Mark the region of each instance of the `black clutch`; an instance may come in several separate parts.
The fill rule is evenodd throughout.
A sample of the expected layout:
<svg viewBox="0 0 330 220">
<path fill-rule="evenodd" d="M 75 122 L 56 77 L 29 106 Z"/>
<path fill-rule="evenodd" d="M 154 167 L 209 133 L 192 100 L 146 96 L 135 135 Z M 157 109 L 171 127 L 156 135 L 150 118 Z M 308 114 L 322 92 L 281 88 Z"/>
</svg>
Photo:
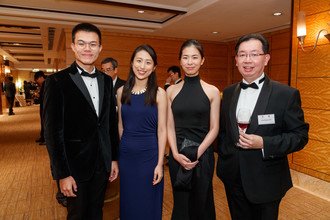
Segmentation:
<svg viewBox="0 0 330 220">
<path fill-rule="evenodd" d="M 192 161 L 196 161 L 197 159 L 197 154 L 198 148 L 200 144 L 194 141 L 190 140 L 186 138 L 185 137 L 184 141 L 183 141 L 180 149 L 179 152 L 184 155 Z"/>
<path fill-rule="evenodd" d="M 174 185 L 174 188 L 180 190 L 190 190 L 192 187 L 192 179 L 194 170 L 186 170 L 181 166 L 180 166 L 178 171 Z M 179 150 L 180 153 L 184 155 L 192 161 L 196 161 L 197 159 L 197 154 L 198 148 L 200 144 L 191 140 L 185 138 Z"/>
</svg>

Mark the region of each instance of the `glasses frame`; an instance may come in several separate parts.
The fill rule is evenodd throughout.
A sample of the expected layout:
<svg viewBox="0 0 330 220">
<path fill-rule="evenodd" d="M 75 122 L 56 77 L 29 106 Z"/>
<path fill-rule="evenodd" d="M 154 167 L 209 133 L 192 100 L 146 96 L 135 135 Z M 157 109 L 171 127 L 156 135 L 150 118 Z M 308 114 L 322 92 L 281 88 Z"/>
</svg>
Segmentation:
<svg viewBox="0 0 330 220">
<path fill-rule="evenodd" d="M 79 49 L 85 49 L 87 44 L 91 50 L 95 50 L 99 48 L 100 46 L 101 45 L 97 42 L 96 41 L 86 42 L 82 40 L 78 40 L 75 44 Z"/>
<path fill-rule="evenodd" d="M 114 68 L 107 68 L 105 69 L 104 70 L 104 71 L 109 72 L 114 71 L 116 69 Z"/>
<path fill-rule="evenodd" d="M 261 56 L 266 55 L 268 54 L 262 53 L 248 53 L 250 54 L 246 53 L 242 53 L 240 54 L 236 54 L 237 58 L 241 60 L 244 60 L 248 58 L 248 57 L 253 60 L 255 60 L 259 58 Z"/>
</svg>

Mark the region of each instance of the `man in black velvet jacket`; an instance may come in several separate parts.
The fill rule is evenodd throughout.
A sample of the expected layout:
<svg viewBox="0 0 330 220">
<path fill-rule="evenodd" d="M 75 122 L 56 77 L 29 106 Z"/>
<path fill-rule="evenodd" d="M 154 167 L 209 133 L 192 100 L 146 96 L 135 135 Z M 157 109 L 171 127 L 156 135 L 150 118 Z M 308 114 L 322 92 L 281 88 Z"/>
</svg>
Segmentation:
<svg viewBox="0 0 330 220">
<path fill-rule="evenodd" d="M 112 79 L 95 68 L 94 64 L 102 48 L 101 41 L 101 31 L 95 26 L 88 23 L 82 23 L 75 26 L 72 31 L 72 42 L 71 47 L 75 55 L 75 62 L 69 67 L 50 76 L 46 80 L 44 98 L 44 119 L 46 144 L 49 153 L 53 178 L 59 180 L 61 191 L 67 198 L 68 219 L 102 219 L 102 209 L 107 182 L 116 179 L 118 174 L 117 151 L 119 140 L 115 104 L 115 96 L 113 92 Z"/>
</svg>

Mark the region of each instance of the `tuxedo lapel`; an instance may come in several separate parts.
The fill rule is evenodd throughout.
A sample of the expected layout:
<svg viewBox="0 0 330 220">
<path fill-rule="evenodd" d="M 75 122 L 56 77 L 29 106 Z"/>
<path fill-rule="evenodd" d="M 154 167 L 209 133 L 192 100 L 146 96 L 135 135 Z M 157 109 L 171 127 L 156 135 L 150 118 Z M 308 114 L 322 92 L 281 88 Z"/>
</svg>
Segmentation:
<svg viewBox="0 0 330 220">
<path fill-rule="evenodd" d="M 97 78 L 98 85 L 99 91 L 99 116 L 100 116 L 102 111 L 102 107 L 104 95 L 104 75 L 100 73 Z M 96 71 L 98 71 L 97 69 Z"/>
<path fill-rule="evenodd" d="M 238 100 L 240 93 L 240 88 L 239 84 L 237 84 L 234 90 L 231 100 L 229 110 L 229 118 L 232 129 L 233 132 L 232 132 L 234 136 L 233 139 L 237 141 L 235 142 L 238 142 L 239 132 L 236 117 L 236 112 Z"/>
<path fill-rule="evenodd" d="M 265 78 L 266 76 L 264 84 L 260 93 L 258 99 L 251 117 L 251 121 L 249 126 L 247 130 L 247 133 L 255 133 L 256 130 L 258 126 L 258 115 L 262 115 L 265 114 L 265 111 L 268 104 L 272 88 L 272 85 L 269 78 L 266 75 Z"/>
<path fill-rule="evenodd" d="M 78 72 L 77 68 L 76 68 L 73 63 L 72 67 L 71 65 L 71 70 L 69 74 L 71 78 L 75 84 L 82 93 L 88 102 L 91 107 L 94 111 L 95 113 L 95 109 L 92 100 L 84 82 L 81 76 Z"/>
</svg>

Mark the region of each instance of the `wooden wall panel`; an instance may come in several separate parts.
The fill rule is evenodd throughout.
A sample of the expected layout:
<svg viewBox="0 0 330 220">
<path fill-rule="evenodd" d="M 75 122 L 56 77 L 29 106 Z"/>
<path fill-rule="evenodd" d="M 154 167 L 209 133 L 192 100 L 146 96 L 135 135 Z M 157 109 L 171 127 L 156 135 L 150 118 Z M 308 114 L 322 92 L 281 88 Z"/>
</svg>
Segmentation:
<svg viewBox="0 0 330 220">
<path fill-rule="evenodd" d="M 330 13 L 327 11 L 323 11 L 323 12 L 315 14 L 314 15 L 315 11 L 310 13 L 314 13 L 310 15 L 306 14 L 306 30 L 307 34 L 305 38 L 304 45 L 307 46 L 313 46 L 316 40 L 316 37 L 319 31 L 323 29 L 328 29 L 329 31 L 328 24 L 327 24 L 330 20 Z M 320 35 L 320 37 L 318 41 L 318 45 L 324 44 L 328 44 L 328 40 L 322 35 Z M 307 48 L 305 49 L 309 49 L 311 48 Z"/>
<path fill-rule="evenodd" d="M 305 11 L 307 14 L 318 13 L 325 11 L 330 11 L 330 1 L 328 0 L 302 0 L 304 1 L 300 1 L 300 9 L 301 11 Z"/>
<path fill-rule="evenodd" d="M 299 49 L 298 54 L 298 64 L 297 68 L 298 68 L 299 77 L 329 77 L 330 75 L 330 66 L 329 62 L 330 58 L 330 45 L 329 43 L 325 45 L 319 45 L 312 53 L 306 52 L 308 53 L 301 51 L 303 50 Z"/>
<path fill-rule="evenodd" d="M 305 118 L 306 120 L 310 125 L 309 138 L 312 139 L 321 141 L 326 142 L 330 142 L 330 134 L 329 136 L 330 130 L 330 111 L 325 110 L 311 109 L 306 109 L 304 110 L 305 114 Z"/>
<path fill-rule="evenodd" d="M 295 164 L 309 169 L 316 170 L 321 173 L 328 175 L 330 175 L 330 158 L 328 155 L 328 151 L 330 148 L 330 143 L 325 143 L 321 141 L 310 140 L 308 146 L 303 149 L 305 150 L 295 153 L 294 154 L 293 161 Z"/>
<path fill-rule="evenodd" d="M 281 49 L 274 49 L 276 50 L 271 49 L 271 56 L 270 63 L 272 67 L 274 65 L 289 64 L 290 58 L 290 49 L 288 46 L 287 48 Z"/>
<path fill-rule="evenodd" d="M 173 65 L 180 65 L 178 57 L 180 48 L 185 39 L 155 37 L 147 36 L 123 34 L 115 34 L 108 32 L 104 32 L 102 35 L 102 44 L 103 48 L 97 61 L 96 62 L 96 67 L 100 68 L 101 61 L 106 57 L 113 57 L 118 60 L 119 66 L 119 72 L 118 74 L 120 78 L 126 79 L 130 68 L 130 59 L 134 49 L 141 44 L 149 44 L 155 49 L 158 59 L 158 64 L 156 69 L 158 82 L 159 86 L 163 86 L 167 77 L 167 68 Z M 205 56 L 205 62 L 201 70 L 201 78 L 207 82 L 216 85 L 220 90 L 226 83 L 226 78 L 228 71 L 228 47 L 227 43 L 222 43 L 202 41 L 201 42 L 204 48 Z M 75 58 L 70 46 L 71 42 L 71 30 L 66 30 L 66 38 L 67 42 L 66 47 L 66 66 L 70 65 Z"/>
<path fill-rule="evenodd" d="M 282 33 L 274 34 L 271 37 L 272 44 L 271 47 L 272 51 L 278 49 L 283 49 L 290 48 L 291 44 L 291 36 L 290 29 L 286 29 L 286 31 Z"/>
<path fill-rule="evenodd" d="M 226 67 L 227 65 L 227 56 L 225 57 L 207 57 L 209 58 L 205 60 L 204 65 L 205 66 L 208 68 L 217 68 Z"/>
<path fill-rule="evenodd" d="M 228 45 L 226 44 L 220 44 L 215 47 L 214 44 L 215 43 L 203 43 L 203 47 L 205 51 L 205 56 L 214 57 L 227 57 L 228 53 Z"/>
<path fill-rule="evenodd" d="M 270 78 L 271 78 L 278 81 L 285 82 L 285 84 L 288 84 L 289 76 L 290 67 L 289 64 L 282 64 L 278 65 L 272 65 L 270 68 L 270 75 L 269 73 Z"/>
<path fill-rule="evenodd" d="M 330 78 L 299 78 L 297 84 L 297 88 L 299 89 L 302 99 L 302 104 L 303 108 L 316 109 L 330 110 Z"/>
<path fill-rule="evenodd" d="M 329 29 L 328 23 L 330 19 L 330 0 L 324 0 L 314 1 L 312 0 L 294 0 L 292 47 L 292 62 L 291 69 L 293 78 L 290 79 L 300 91 L 302 100 L 302 104 L 305 114 L 305 119 L 310 125 L 309 138 L 309 142 L 305 149 L 299 152 L 294 153 L 292 159 L 290 166 L 298 171 L 308 174 L 326 181 L 330 182 L 330 164 L 329 160 L 330 152 L 330 131 L 329 133 L 330 123 L 330 57 L 329 53 L 330 49 L 329 41 L 325 37 L 321 36 L 319 40 L 318 45 L 314 51 L 310 51 L 315 42 L 317 33 L 322 29 Z M 296 36 L 296 19 L 297 15 L 300 10 L 306 12 L 306 17 L 307 35 L 305 39 L 305 49 L 307 52 L 302 51 L 298 43 Z"/>
</svg>

